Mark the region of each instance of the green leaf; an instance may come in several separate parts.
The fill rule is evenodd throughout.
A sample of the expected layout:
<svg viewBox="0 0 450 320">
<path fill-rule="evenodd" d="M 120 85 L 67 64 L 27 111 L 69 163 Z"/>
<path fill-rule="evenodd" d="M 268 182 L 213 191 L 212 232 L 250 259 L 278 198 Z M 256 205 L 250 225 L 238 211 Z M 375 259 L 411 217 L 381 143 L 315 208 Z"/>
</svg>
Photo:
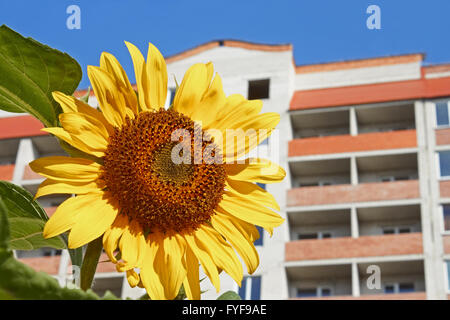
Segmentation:
<svg viewBox="0 0 450 320">
<path fill-rule="evenodd" d="M 60 249 L 66 248 L 66 243 L 63 238 L 59 236 L 48 239 L 44 239 L 42 234 L 45 223 L 48 219 L 47 215 L 40 205 L 34 200 L 32 195 L 24 189 L 11 183 L 4 181 L 0 181 L 0 196 L 6 209 L 7 218 L 8 218 L 10 238 L 9 243 L 9 247 L 16 250 L 32 250 L 44 247 L 50 247 Z"/>
<path fill-rule="evenodd" d="M 241 298 L 236 292 L 232 291 L 227 291 L 217 298 L 217 300 L 241 300 Z"/>
<path fill-rule="evenodd" d="M 56 299 L 63 300 L 97 300 L 101 299 L 113 300 L 118 299 L 110 292 L 106 292 L 103 298 L 98 297 L 92 290 L 84 291 L 80 289 L 61 288 L 56 279 L 42 272 L 37 272 L 26 265 L 14 259 L 12 251 L 8 246 L 9 238 L 9 226 L 7 214 L 7 207 L 0 197 L 0 299 L 13 299 L 52 300 Z"/>
<path fill-rule="evenodd" d="M 51 96 L 52 91 L 60 91 L 68 95 L 72 95 L 81 80 L 82 74 L 81 67 L 73 58 L 66 54 L 42 44 L 31 38 L 26 38 L 3 24 L 0 28 L 0 109 L 11 112 L 28 113 L 40 120 L 47 127 L 56 126 L 58 122 L 58 116 L 62 109 Z"/>
<path fill-rule="evenodd" d="M 0 250 L 3 249 L 7 249 L 10 236 L 9 230 L 9 226 L 7 216 L 7 211 L 6 206 L 5 206 L 1 196 L 0 197 Z"/>
</svg>

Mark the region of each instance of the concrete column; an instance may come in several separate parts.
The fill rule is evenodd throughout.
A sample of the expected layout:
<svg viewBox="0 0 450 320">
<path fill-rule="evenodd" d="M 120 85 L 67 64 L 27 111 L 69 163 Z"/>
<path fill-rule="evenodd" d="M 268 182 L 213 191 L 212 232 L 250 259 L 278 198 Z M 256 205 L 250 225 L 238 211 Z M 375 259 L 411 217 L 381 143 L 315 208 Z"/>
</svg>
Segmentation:
<svg viewBox="0 0 450 320">
<path fill-rule="evenodd" d="M 62 250 L 59 266 L 58 273 L 58 281 L 61 287 L 62 287 L 66 286 L 67 274 L 70 257 L 68 250 Z"/>
<path fill-rule="evenodd" d="M 435 124 L 435 108 L 434 103 L 430 102 L 415 101 L 415 108 L 416 130 L 418 144 L 418 165 L 421 199 L 422 197 L 421 212 L 421 218 L 423 241 L 425 278 L 426 290 L 428 299 L 447 299 L 446 280 L 446 276 L 444 270 L 442 257 L 444 253 L 442 237 L 440 228 L 441 214 L 439 208 L 440 204 L 439 185 L 435 157 L 435 132 L 434 128 Z"/>
<path fill-rule="evenodd" d="M 351 210 L 350 214 L 351 222 L 351 236 L 354 238 L 358 238 L 359 236 L 359 226 L 358 222 L 357 211 L 355 207 L 352 207 Z"/>
<path fill-rule="evenodd" d="M 357 185 L 358 183 L 358 172 L 356 158 L 352 156 L 350 159 L 350 174 L 351 184 L 353 185 Z"/>
<path fill-rule="evenodd" d="M 19 143 L 18 150 L 16 157 L 15 166 L 13 176 L 13 183 L 18 184 L 22 181 L 23 174 L 24 172 L 24 168 L 32 161 L 37 158 L 37 152 L 34 147 L 31 139 L 21 139 Z"/>
<path fill-rule="evenodd" d="M 357 119 L 355 109 L 356 108 L 352 107 L 349 109 L 350 119 L 349 118 L 350 126 L 350 134 L 353 136 L 358 135 L 358 130 Z"/>
<path fill-rule="evenodd" d="M 356 262 L 352 262 L 352 296 L 357 297 L 361 296 L 360 295 L 360 286 L 359 277 L 358 266 Z"/>
</svg>

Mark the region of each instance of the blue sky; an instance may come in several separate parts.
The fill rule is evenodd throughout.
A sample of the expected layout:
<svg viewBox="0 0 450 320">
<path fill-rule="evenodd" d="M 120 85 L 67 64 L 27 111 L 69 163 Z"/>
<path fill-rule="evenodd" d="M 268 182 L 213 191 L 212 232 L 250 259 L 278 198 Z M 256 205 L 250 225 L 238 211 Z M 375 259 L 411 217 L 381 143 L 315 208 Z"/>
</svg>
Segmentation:
<svg viewBox="0 0 450 320">
<path fill-rule="evenodd" d="M 148 0 L 95 0 L 46 0 L 34 1 L 16 0 L 0 2 L 0 25 L 5 24 L 24 35 L 66 52 L 78 60 L 85 75 L 88 64 L 98 65 L 101 51 L 111 52 L 118 57 L 133 81 L 134 77 L 130 58 L 123 41 L 127 40 L 137 45 L 145 53 L 148 42 L 152 42 L 167 56 L 212 40 L 223 39 L 237 39 L 265 43 L 293 43 L 295 58 L 297 65 L 418 52 L 426 53 L 426 63 L 450 62 L 450 0 L 296 0 L 198 0 L 168 0 L 164 1 Z M 66 26 L 67 15 L 66 8 L 74 3 L 81 8 L 81 30 L 69 30 Z M 370 30 L 366 27 L 367 7 L 374 4 L 381 8 L 381 30 Z M 80 88 L 85 88 L 90 84 L 84 74 Z"/>
</svg>

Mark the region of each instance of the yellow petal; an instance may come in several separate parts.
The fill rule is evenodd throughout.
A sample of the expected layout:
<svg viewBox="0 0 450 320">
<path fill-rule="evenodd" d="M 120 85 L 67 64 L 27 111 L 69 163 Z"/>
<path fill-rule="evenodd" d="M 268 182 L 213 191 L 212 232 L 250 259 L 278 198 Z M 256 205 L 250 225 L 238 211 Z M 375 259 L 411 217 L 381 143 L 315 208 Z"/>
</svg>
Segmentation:
<svg viewBox="0 0 450 320">
<path fill-rule="evenodd" d="M 69 248 L 77 248 L 99 237 L 105 233 L 105 231 L 109 229 L 117 216 L 118 210 L 116 206 L 112 204 L 107 193 L 99 193 L 95 194 L 93 193 L 85 196 L 91 198 L 90 203 L 80 208 L 76 222 L 70 232 L 68 239 L 68 244 Z"/>
<path fill-rule="evenodd" d="M 186 269 L 187 273 L 183 283 L 186 295 L 189 300 L 200 300 L 201 291 L 200 290 L 199 266 L 199 262 L 191 248 L 188 245 L 186 248 L 185 261 Z"/>
<path fill-rule="evenodd" d="M 244 117 L 240 122 L 234 123 L 230 127 L 222 128 L 224 131 L 222 132 L 224 149 L 223 153 L 227 163 L 232 163 L 237 159 L 241 158 L 255 148 L 260 143 L 270 136 L 276 126 L 279 122 L 280 118 L 279 114 L 275 113 L 265 113 L 260 115 L 248 117 Z M 235 136 L 238 138 L 236 142 Z"/>
<path fill-rule="evenodd" d="M 61 156 L 53 156 L 51 157 L 45 157 L 32 161 L 29 165 L 34 172 L 53 180 L 61 181 L 84 182 L 96 181 L 100 172 L 101 165 L 91 160 L 86 159 Z"/>
<path fill-rule="evenodd" d="M 133 118 L 133 115 L 138 115 L 138 106 L 137 97 L 133 88 L 129 81 L 128 77 L 126 73 L 123 69 L 119 62 L 111 53 L 103 52 L 100 59 L 100 67 L 109 73 L 115 81 L 115 85 L 123 96 L 126 102 L 126 108 L 132 111 L 131 118 Z"/>
<path fill-rule="evenodd" d="M 85 193 L 100 191 L 99 185 L 95 182 L 83 182 L 63 181 L 59 181 L 50 179 L 46 179 L 41 183 L 35 196 L 37 198 L 47 195 L 52 194 L 87 194 Z"/>
<path fill-rule="evenodd" d="M 200 262 L 205 273 L 208 277 L 218 293 L 220 290 L 220 282 L 218 270 L 210 255 L 209 251 L 205 245 L 197 239 L 194 235 L 186 234 L 185 239 L 189 247 L 195 255 Z"/>
<path fill-rule="evenodd" d="M 246 264 L 249 275 L 250 274 L 254 273 L 259 264 L 259 257 L 255 247 L 250 239 L 246 237 L 246 232 L 241 228 L 239 224 L 235 224 L 233 219 L 218 212 L 211 217 L 211 222 L 214 229 L 216 230 L 229 241 L 239 254 L 242 258 Z"/>
<path fill-rule="evenodd" d="M 107 229 L 103 237 L 103 246 L 105 251 L 109 258 L 113 263 L 117 263 L 117 260 L 113 252 L 117 249 L 119 241 L 126 228 L 129 223 L 128 217 L 124 214 L 118 214 L 115 220 L 109 229 Z"/>
<path fill-rule="evenodd" d="M 159 243 L 158 252 L 154 264 L 155 271 L 159 276 L 164 285 L 165 297 L 166 299 L 171 300 L 175 298 L 178 293 L 182 283 L 186 276 L 186 271 L 185 267 L 182 263 L 182 258 L 185 252 L 186 244 L 183 238 L 177 234 L 172 235 L 167 235 L 158 239 Z M 152 239 L 152 234 L 148 237 Z"/>
<path fill-rule="evenodd" d="M 140 262 L 145 254 L 145 252 L 141 252 L 142 248 L 141 244 L 146 242 L 143 233 L 142 227 L 135 220 L 129 222 L 124 231 L 121 238 L 119 243 L 119 247 L 121 252 L 121 259 L 123 260 L 123 264 L 126 268 L 135 267 L 139 267 Z"/>
<path fill-rule="evenodd" d="M 242 266 L 239 260 L 234 251 L 231 247 L 223 238 L 218 232 L 211 228 L 204 225 L 195 231 L 195 236 L 198 240 L 206 248 L 214 263 L 217 267 L 223 270 L 233 278 L 240 286 L 243 275 L 243 271 Z"/>
<path fill-rule="evenodd" d="M 214 79 L 210 86 L 203 96 L 201 100 L 197 106 L 193 111 L 190 117 L 194 120 L 201 121 L 202 125 L 204 129 L 208 129 L 211 124 L 215 122 L 219 110 L 222 108 L 226 101 L 225 93 L 224 93 L 221 79 L 219 75 L 217 74 Z"/>
<path fill-rule="evenodd" d="M 153 44 L 149 43 L 146 67 L 146 74 L 148 78 L 149 90 L 145 92 L 139 92 L 139 94 L 148 94 L 148 101 L 152 109 L 159 109 L 160 107 L 164 107 L 166 99 L 167 93 L 167 84 L 168 80 L 166 63 L 161 53 Z"/>
<path fill-rule="evenodd" d="M 75 223 L 80 211 L 83 207 L 87 206 L 91 200 L 91 196 L 82 195 L 70 198 L 61 203 L 53 214 L 50 218 L 46 223 L 44 227 L 43 234 L 44 238 L 50 238 L 58 235 L 72 228 Z"/>
<path fill-rule="evenodd" d="M 56 91 L 52 92 L 53 98 L 60 104 L 65 114 L 66 113 L 81 113 L 87 115 L 96 119 L 101 122 L 106 129 L 107 129 L 109 134 L 113 134 L 114 130 L 113 128 L 105 118 L 103 114 L 94 108 L 80 100 L 72 96 L 65 95 L 64 93 Z"/>
<path fill-rule="evenodd" d="M 127 107 L 125 97 L 120 93 L 120 89 L 118 88 L 114 79 L 108 72 L 98 67 L 92 66 L 88 66 L 88 76 L 91 82 L 96 97 L 103 114 L 110 124 L 116 127 L 121 127 L 125 120 Z"/>
<path fill-rule="evenodd" d="M 40 131 L 44 131 L 54 135 L 55 136 L 60 139 L 79 150 L 92 155 L 96 157 L 100 158 L 104 156 L 104 151 L 98 151 L 93 148 L 89 146 L 80 139 L 73 138 L 70 133 L 65 130 L 64 128 L 56 127 L 53 127 L 49 128 L 44 128 Z"/>
<path fill-rule="evenodd" d="M 222 213 L 233 216 L 253 224 L 261 226 L 271 233 L 272 229 L 282 224 L 284 220 L 280 215 L 270 209 L 265 207 L 254 201 L 236 195 L 232 195 L 225 191 L 222 201 L 219 204 L 217 210 Z"/>
<path fill-rule="evenodd" d="M 225 185 L 230 194 L 235 195 L 243 196 L 244 197 L 260 203 L 262 205 L 267 206 L 275 210 L 279 211 L 281 209 L 272 194 L 263 189 L 254 183 L 250 182 L 235 180 L 227 178 Z"/>
<path fill-rule="evenodd" d="M 166 299 L 164 285 L 161 281 L 160 277 L 155 271 L 154 264 L 159 247 L 160 242 L 154 241 L 149 241 L 146 250 L 145 258 L 143 260 L 143 264 L 140 270 L 141 281 L 145 288 L 148 294 L 152 300 L 162 300 Z"/>
<path fill-rule="evenodd" d="M 243 96 L 239 95 L 235 95 L 227 97 L 225 104 L 222 109 L 220 115 L 216 119 L 213 127 L 222 130 L 230 129 L 234 128 L 238 128 L 237 124 L 241 123 L 243 120 L 247 120 L 251 119 L 259 114 L 261 110 L 263 105 L 262 101 L 258 100 L 246 100 Z"/>
<path fill-rule="evenodd" d="M 173 104 L 174 110 L 184 114 L 190 116 L 197 106 L 209 86 L 208 77 L 208 71 L 206 65 L 202 63 L 197 63 L 190 67 L 187 71 L 179 87 L 176 91 Z"/>
<path fill-rule="evenodd" d="M 283 180 L 286 174 L 285 170 L 280 166 L 268 160 L 264 159 L 256 158 L 246 160 L 247 163 L 241 164 L 238 163 L 234 164 L 226 164 L 225 166 L 226 172 L 229 177 L 234 180 L 240 180 L 247 181 L 264 183 L 266 184 L 279 182 Z"/>
<path fill-rule="evenodd" d="M 140 278 L 138 274 L 132 269 L 128 270 L 126 272 L 127 279 L 129 284 L 132 288 L 136 287 L 139 283 L 140 282 Z"/>
<path fill-rule="evenodd" d="M 82 148 L 81 150 L 98 157 L 103 157 L 108 145 L 108 132 L 101 123 L 101 122 L 87 115 L 84 115 L 80 113 L 65 113 L 58 116 L 63 127 L 70 135 L 73 142 Z"/>
<path fill-rule="evenodd" d="M 148 93 L 150 89 L 150 85 L 148 82 L 145 59 L 139 49 L 134 45 L 126 41 L 124 41 L 130 53 L 133 62 L 138 93 L 139 103 L 140 106 L 143 111 L 147 111 L 152 110 L 150 102 Z"/>
</svg>

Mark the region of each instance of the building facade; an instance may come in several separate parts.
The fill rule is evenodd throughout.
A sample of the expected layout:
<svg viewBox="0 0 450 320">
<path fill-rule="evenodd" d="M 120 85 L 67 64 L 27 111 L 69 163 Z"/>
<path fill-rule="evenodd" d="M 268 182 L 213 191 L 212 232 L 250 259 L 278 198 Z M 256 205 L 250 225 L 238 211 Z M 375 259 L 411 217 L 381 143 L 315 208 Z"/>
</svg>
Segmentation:
<svg viewBox="0 0 450 320">
<path fill-rule="evenodd" d="M 257 245 L 261 263 L 254 275 L 246 275 L 240 289 L 227 275 L 222 274 L 221 292 L 235 290 L 246 299 L 447 299 L 449 292 L 450 240 L 450 65 L 426 66 L 422 53 L 311 65 L 295 65 L 292 45 L 267 45 L 228 40 L 210 42 L 167 58 L 170 91 L 166 104 L 170 105 L 175 88 L 175 78 L 180 82 L 186 69 L 194 63 L 212 61 L 217 72 L 222 76 L 225 94 L 239 93 L 250 99 L 263 99 L 263 112 L 278 112 L 282 116 L 277 131 L 254 152 L 259 156 L 271 158 L 286 169 L 287 175 L 282 183 L 262 186 L 277 198 L 286 222 L 275 230 L 272 238 L 264 231 Z M 11 181 L 35 193 L 43 178 L 30 171 L 28 163 L 38 157 L 64 154 L 55 138 L 40 131 L 41 124 L 29 116 L 2 112 L 0 120 L 0 179 Z M 16 252 L 17 257 L 33 268 L 53 274 L 62 285 L 71 280 L 70 260 L 66 251 L 43 249 Z M 103 255 L 96 276 L 94 289 L 100 293 L 108 288 L 121 297 L 138 297 L 144 293 L 142 289 L 130 289 L 126 280 Z M 67 196 L 48 196 L 39 200 L 50 215 Z M 202 283 L 205 299 L 213 299 L 218 295 L 206 279 Z M 96 98 L 91 94 L 88 104 L 97 106 Z"/>
</svg>

